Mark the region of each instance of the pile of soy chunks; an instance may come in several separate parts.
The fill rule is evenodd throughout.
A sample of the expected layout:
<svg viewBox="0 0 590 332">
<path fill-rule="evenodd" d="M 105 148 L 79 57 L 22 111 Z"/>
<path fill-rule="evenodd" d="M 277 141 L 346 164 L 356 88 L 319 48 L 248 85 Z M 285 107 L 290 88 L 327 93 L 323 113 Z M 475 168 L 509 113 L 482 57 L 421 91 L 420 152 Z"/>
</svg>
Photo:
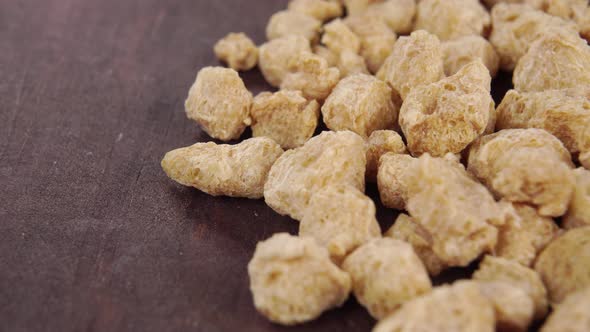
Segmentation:
<svg viewBox="0 0 590 332">
<path fill-rule="evenodd" d="M 266 27 L 268 41 L 258 47 L 243 33 L 231 33 L 214 45 L 215 55 L 230 67 L 207 67 L 200 70 L 186 102 L 186 114 L 213 138 L 223 141 L 238 139 L 249 125 L 253 137 L 236 144 L 199 143 L 167 153 L 161 165 L 171 179 L 215 196 L 263 198 L 269 207 L 300 222 L 298 237 L 281 232 L 258 244 L 247 269 L 255 308 L 272 322 L 289 326 L 309 322 L 328 310 L 342 305 L 352 293 L 377 321 L 374 332 L 432 331 L 525 331 L 535 322 L 546 320 L 540 331 L 590 331 L 590 52 L 590 9 L 587 0 L 388 0 L 291 0 L 287 9 L 272 15 Z M 376 182 L 383 206 L 403 211 L 385 233 L 377 223 L 375 203 L 364 194 L 366 181 Z M 257 67 L 277 92 L 264 92 L 252 97 L 237 72 Z M 473 277 L 433 288 L 431 279 L 446 269 L 478 264 Z M 514 89 L 507 92 L 498 106 L 490 95 L 491 81 L 498 71 L 512 72 Z M 321 118 L 328 130 L 313 136 Z"/>
</svg>

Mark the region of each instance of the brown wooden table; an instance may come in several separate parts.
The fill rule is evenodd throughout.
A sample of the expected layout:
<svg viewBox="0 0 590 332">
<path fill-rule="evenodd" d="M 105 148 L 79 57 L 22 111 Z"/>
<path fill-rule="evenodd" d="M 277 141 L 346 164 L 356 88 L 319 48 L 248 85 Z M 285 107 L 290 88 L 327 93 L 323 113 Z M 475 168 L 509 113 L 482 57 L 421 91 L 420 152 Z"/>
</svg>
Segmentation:
<svg viewBox="0 0 590 332">
<path fill-rule="evenodd" d="M 262 44 L 266 22 L 270 14 L 286 6 L 285 0 L 0 0 L 0 331 L 368 331 L 375 321 L 352 299 L 340 310 L 328 312 L 316 321 L 290 330 L 269 323 L 255 312 L 249 291 L 246 267 L 256 243 L 280 231 L 297 232 L 297 223 L 272 211 L 260 200 L 214 198 L 168 180 L 158 164 L 167 150 L 210 139 L 184 116 L 183 102 L 199 68 L 218 64 L 212 53 L 212 44 L 227 33 L 243 31 Z M 257 70 L 242 75 L 254 94 L 269 88 Z M 384 229 L 391 224 L 396 213 L 379 207 L 378 217 Z M 501 91 L 509 86 L 509 78 L 503 77 Z M 374 186 L 368 187 L 370 196 L 377 198 Z"/>
</svg>

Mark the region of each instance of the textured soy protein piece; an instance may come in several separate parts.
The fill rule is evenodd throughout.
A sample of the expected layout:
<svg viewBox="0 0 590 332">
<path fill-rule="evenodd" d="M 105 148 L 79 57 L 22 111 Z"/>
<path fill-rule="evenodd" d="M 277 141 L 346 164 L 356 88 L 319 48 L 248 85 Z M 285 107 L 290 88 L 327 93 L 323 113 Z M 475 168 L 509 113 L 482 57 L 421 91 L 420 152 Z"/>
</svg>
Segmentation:
<svg viewBox="0 0 590 332">
<path fill-rule="evenodd" d="M 327 61 L 323 58 L 310 52 L 300 54 L 300 56 L 292 58 L 288 65 L 289 72 L 284 76 L 284 81 L 280 84 L 281 89 L 292 90 L 298 90 L 302 92 L 304 97 L 308 99 L 315 99 L 322 102 L 330 93 L 340 79 L 340 73 L 337 68 L 329 67 Z"/>
<path fill-rule="evenodd" d="M 357 16 L 347 18 L 345 22 L 350 28 L 360 39 L 361 45 L 360 54 L 364 59 L 368 68 L 371 73 L 376 73 L 390 54 L 396 41 L 397 36 L 387 25 L 383 19 L 369 15 Z"/>
<path fill-rule="evenodd" d="M 427 152 L 434 156 L 442 156 L 450 152 L 456 154 L 462 151 L 483 133 L 493 120 L 494 102 L 490 94 L 491 78 L 488 69 L 478 60 L 463 67 L 454 75 L 443 79 L 437 82 L 417 87 L 406 97 L 400 111 L 399 122 L 408 144 L 408 149 L 413 155 L 418 156 Z"/>
<path fill-rule="evenodd" d="M 522 289 L 512 284 L 505 282 L 480 282 L 478 284 L 483 295 L 490 300 L 494 308 L 496 320 L 496 327 L 498 331 L 526 332 L 533 319 L 534 311 L 534 304 L 530 296 Z"/>
<path fill-rule="evenodd" d="M 161 163 L 162 168 L 170 178 L 181 184 L 194 187 L 213 196 L 218 196 L 222 195 L 236 197 L 259 198 L 263 197 L 263 187 L 272 164 L 283 152 L 279 145 L 271 139 L 263 137 L 245 140 L 237 145 L 218 145 L 212 142 L 198 143 L 191 146 L 177 149 L 167 153 Z"/>
<path fill-rule="evenodd" d="M 490 16 L 485 8 L 477 0 L 420 0 L 417 5 L 416 19 L 414 29 L 420 29 L 428 31 L 438 36 L 440 40 L 450 40 L 469 35 L 482 35 L 489 27 L 491 23 Z"/>
<path fill-rule="evenodd" d="M 577 24 L 580 35 L 587 40 L 590 38 L 590 5 L 587 0 L 525 0 L 525 2 L 533 6 L 546 12 L 551 15 L 560 17 L 564 19 L 573 21 Z"/>
<path fill-rule="evenodd" d="M 289 72 L 289 63 L 296 61 L 303 54 L 311 53 L 311 49 L 309 41 L 301 36 L 291 35 L 278 39 L 272 40 L 260 46 L 259 51 L 259 67 L 266 81 L 275 88 L 280 86 L 284 78 Z"/>
<path fill-rule="evenodd" d="M 495 77 L 499 67 L 499 57 L 491 44 L 483 37 L 475 35 L 461 37 L 450 41 L 443 42 L 442 46 L 444 58 L 444 70 L 446 75 L 449 76 L 453 75 L 458 72 L 461 68 L 475 60 L 480 59 L 490 72 L 490 76 Z"/>
<path fill-rule="evenodd" d="M 590 171 L 583 168 L 579 168 L 574 171 L 575 181 L 575 185 L 573 197 L 569 205 L 568 210 L 562 221 L 562 226 L 567 229 L 575 228 L 579 227 L 590 226 Z"/>
<path fill-rule="evenodd" d="M 286 233 L 278 233 L 265 241 L 258 243 L 253 256 L 248 265 L 248 272 L 250 280 L 250 288 L 256 309 L 269 320 L 284 325 L 293 325 L 313 320 L 329 309 L 342 305 L 348 297 L 351 286 L 350 276 L 331 262 L 327 251 L 310 238 L 303 238 L 292 236 Z"/>
<path fill-rule="evenodd" d="M 352 279 L 353 291 L 357 299 L 369 312 L 376 319 L 382 319 L 399 308 L 404 303 L 430 291 L 432 287 L 429 277 L 422 263 L 410 244 L 402 241 L 390 238 L 379 238 L 371 241 L 360 247 L 347 257 L 343 263 L 342 268 L 349 273 Z"/>
<path fill-rule="evenodd" d="M 412 163 L 417 159 L 407 154 L 387 153 L 380 157 L 378 166 L 377 181 L 381 202 L 386 207 L 404 211 L 408 199 L 407 180 L 408 170 L 412 167 Z"/>
<path fill-rule="evenodd" d="M 379 322 L 372 332 L 403 332 L 426 331 L 449 332 L 491 332 L 495 331 L 495 320 L 494 309 L 491 302 L 483 295 L 478 284 L 471 282 L 460 281 L 450 285 L 446 285 L 434 288 L 433 291 L 404 304 L 399 310 Z"/>
<path fill-rule="evenodd" d="M 526 203 L 535 206 L 540 215 L 557 217 L 565 213 L 573 192 L 574 180 L 570 155 L 561 142 L 552 135 L 542 129 L 506 129 L 491 135 L 484 136 L 472 144 L 469 152 L 468 169 L 479 179 L 486 184 L 495 195 L 508 201 Z"/>
<path fill-rule="evenodd" d="M 421 225 L 416 222 L 409 216 L 405 214 L 400 214 L 394 223 L 394 225 L 387 230 L 384 236 L 404 241 L 412 245 L 413 249 L 420 259 L 431 276 L 437 276 L 446 268 L 446 264 L 432 251 L 432 237 Z"/>
<path fill-rule="evenodd" d="M 539 256 L 535 264 L 535 269 L 540 275 L 547 288 L 550 300 L 552 304 L 560 303 L 570 294 L 588 287 L 590 287 L 590 227 L 586 226 L 569 230 L 549 244 Z"/>
<path fill-rule="evenodd" d="M 346 8 L 347 13 L 349 16 L 353 16 L 362 14 L 366 11 L 370 4 L 377 3 L 381 3 L 385 0 L 345 0 L 341 1 L 343 2 Z"/>
<path fill-rule="evenodd" d="M 434 35 L 422 30 L 412 32 L 411 36 L 400 37 L 394 45 L 393 49 L 390 55 L 386 60 L 377 74 L 377 78 L 385 81 L 391 85 L 400 95 L 403 100 L 409 94 L 411 90 L 419 86 L 432 83 L 437 81 L 444 77 L 442 48 L 439 39 Z"/>
<path fill-rule="evenodd" d="M 322 22 L 314 17 L 296 11 L 288 10 L 283 10 L 272 15 L 266 27 L 266 35 L 269 40 L 275 39 L 291 35 L 296 35 L 301 36 L 313 43 L 318 42 Z"/>
<path fill-rule="evenodd" d="M 249 70 L 256 66 L 258 59 L 258 50 L 255 44 L 243 33 L 230 33 L 215 44 L 214 48 L 214 52 L 218 59 L 228 64 L 229 67 L 237 71 L 244 70 Z"/>
<path fill-rule="evenodd" d="M 360 55 L 352 51 L 348 50 L 344 50 L 339 54 L 337 66 L 340 71 L 341 77 L 346 77 L 351 76 L 357 74 L 369 74 L 364 58 Z"/>
<path fill-rule="evenodd" d="M 334 67 L 338 65 L 339 58 L 338 55 L 326 47 L 321 45 L 314 45 L 313 48 L 313 53 L 325 59 L 329 67 Z"/>
<path fill-rule="evenodd" d="M 381 156 L 387 153 L 403 154 L 407 153 L 406 147 L 400 135 L 396 132 L 392 130 L 377 130 L 372 132 L 367 141 L 367 166 L 366 177 L 369 181 L 374 182 L 376 181 L 379 164 L 379 160 Z"/>
<path fill-rule="evenodd" d="M 328 250 L 333 261 L 340 263 L 345 257 L 359 246 L 373 238 L 381 237 L 381 231 L 375 215 L 376 211 L 373 201 L 357 189 L 349 185 L 337 185 L 326 187 L 313 194 L 299 226 L 299 235 L 313 238 Z"/>
<path fill-rule="evenodd" d="M 274 164 L 269 173 L 268 179 L 264 188 L 264 194 L 266 203 L 277 212 L 282 215 L 287 214 L 297 220 L 301 220 L 313 194 L 323 188 L 330 185 L 349 184 L 364 193 L 364 184 L 366 161 L 366 151 L 364 139 L 349 130 L 340 132 L 324 132 L 312 138 L 301 147 L 285 152 Z"/>
<path fill-rule="evenodd" d="M 291 0 L 288 5 L 288 9 L 292 11 L 298 12 L 315 18 L 321 21 L 326 21 L 338 17 L 342 16 L 343 12 L 342 6 L 339 2 L 320 0 Z"/>
<path fill-rule="evenodd" d="M 548 31 L 531 44 L 527 52 L 518 62 L 515 68 L 513 76 L 514 89 L 522 92 L 533 91 L 541 91 L 555 89 L 580 88 L 590 88 L 590 48 L 585 40 L 562 29 Z"/>
<path fill-rule="evenodd" d="M 364 74 L 357 74 L 348 77 L 340 81 L 326 100 L 321 109 L 324 121 L 327 127 L 335 131 L 342 130 L 350 130 L 366 138 L 374 131 L 377 130 L 393 128 L 397 120 L 399 106 L 393 102 L 393 93 L 390 87 L 384 82 L 379 80 L 372 76 Z"/>
<path fill-rule="evenodd" d="M 342 51 L 347 50 L 351 51 L 355 53 L 359 53 L 361 45 L 361 42 L 358 36 L 340 19 L 336 19 L 324 26 L 324 33 L 321 41 L 328 48 L 339 55 Z"/>
<path fill-rule="evenodd" d="M 546 314 L 548 309 L 547 292 L 539 275 L 533 270 L 529 268 L 512 261 L 496 257 L 486 256 L 480 264 L 478 269 L 473 275 L 473 279 L 477 281 L 500 282 L 508 283 L 518 287 L 526 292 L 530 296 L 533 301 L 535 309 L 534 316 L 535 320 L 543 318 Z"/>
<path fill-rule="evenodd" d="M 369 5 L 364 13 L 366 15 L 374 17 L 376 19 L 382 19 L 395 33 L 404 34 L 408 34 L 412 31 L 413 23 L 416 12 L 416 0 L 385 0 L 387 1 L 376 2 Z"/>
<path fill-rule="evenodd" d="M 584 289 L 568 295 L 562 303 L 556 306 L 544 325 L 540 331 L 543 332 L 585 332 L 590 330 L 590 307 L 590 286 Z"/>
<path fill-rule="evenodd" d="M 219 67 L 205 67 L 199 71 L 195 82 L 191 87 L 185 105 L 187 117 L 197 122 L 209 136 L 225 141 L 239 138 L 251 121 L 249 113 L 252 102 L 252 95 L 247 89 L 236 71 L 232 69 Z"/>
<path fill-rule="evenodd" d="M 252 123 L 252 131 L 253 137 L 267 136 L 271 138 L 275 141 L 284 149 L 289 149 L 298 147 L 304 144 L 308 139 L 312 137 L 317 125 L 319 117 L 319 105 L 315 100 L 309 101 L 298 91 L 283 90 L 275 93 L 263 92 L 255 97 L 251 111 Z"/>
</svg>

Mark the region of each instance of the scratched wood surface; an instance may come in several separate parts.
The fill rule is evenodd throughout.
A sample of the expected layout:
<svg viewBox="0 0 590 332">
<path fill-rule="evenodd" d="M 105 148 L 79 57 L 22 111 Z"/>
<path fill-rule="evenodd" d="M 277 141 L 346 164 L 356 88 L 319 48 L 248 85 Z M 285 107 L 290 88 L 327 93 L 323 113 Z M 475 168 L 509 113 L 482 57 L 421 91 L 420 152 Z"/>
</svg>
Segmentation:
<svg viewBox="0 0 590 332">
<path fill-rule="evenodd" d="M 286 1 L 220 0 L 0 0 L 0 331 L 368 331 L 375 322 L 352 299 L 337 311 L 328 312 L 316 321 L 290 330 L 270 324 L 255 312 L 249 292 L 246 265 L 257 242 L 278 231 L 297 232 L 296 222 L 276 214 L 260 200 L 217 198 L 177 185 L 165 177 L 158 164 L 165 151 L 209 138 L 184 117 L 183 101 L 199 67 L 217 64 L 211 50 L 215 41 L 230 31 L 245 31 L 259 43 L 263 42 L 265 22 L 272 13 L 286 6 Z M 254 94 L 269 88 L 257 70 L 241 75 Z M 379 207 L 378 218 L 384 228 L 393 222 L 394 212 Z M 509 77 L 496 84 L 503 91 L 509 86 Z M 462 273 L 454 271 L 436 282 L 442 282 Z M 369 187 L 369 194 L 376 199 L 375 187 Z"/>
</svg>

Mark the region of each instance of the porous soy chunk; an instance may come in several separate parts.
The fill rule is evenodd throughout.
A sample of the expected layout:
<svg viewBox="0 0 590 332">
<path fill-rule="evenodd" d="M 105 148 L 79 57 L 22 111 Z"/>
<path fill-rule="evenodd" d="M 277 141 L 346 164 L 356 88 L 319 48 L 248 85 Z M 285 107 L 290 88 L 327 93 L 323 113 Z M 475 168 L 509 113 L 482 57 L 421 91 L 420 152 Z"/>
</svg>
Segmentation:
<svg viewBox="0 0 590 332">
<path fill-rule="evenodd" d="M 394 45 L 397 39 L 397 35 L 389 28 L 383 19 L 369 15 L 363 15 L 346 18 L 345 22 L 350 28 L 360 39 L 361 43 L 360 54 L 364 59 L 368 68 L 371 73 L 376 73 L 391 53 Z"/>
<path fill-rule="evenodd" d="M 442 43 L 442 47 L 444 56 L 444 68 L 446 76 L 451 76 L 458 72 L 461 68 L 479 58 L 488 69 L 491 77 L 495 77 L 497 73 L 499 65 L 499 57 L 491 44 L 483 37 L 476 35 L 471 35 L 458 38 L 450 41 L 446 41 Z"/>
<path fill-rule="evenodd" d="M 340 79 L 340 73 L 337 68 L 329 67 L 327 61 L 323 58 L 310 52 L 305 52 L 296 57 L 291 58 L 288 64 L 288 73 L 286 73 L 280 87 L 287 90 L 298 90 L 302 92 L 304 97 L 308 99 L 315 99 L 322 102 L 330 93 Z"/>
<path fill-rule="evenodd" d="M 428 31 L 438 36 L 440 40 L 450 40 L 469 35 L 482 35 L 489 28 L 491 21 L 490 16 L 485 8 L 476 0 L 420 0 L 417 5 L 416 19 L 414 29 L 418 30 L 420 29 Z"/>
<path fill-rule="evenodd" d="M 534 311 L 534 304 L 531 297 L 522 289 L 512 284 L 505 282 L 487 282 L 477 281 L 483 295 L 490 300 L 494 308 L 496 320 L 496 327 L 498 331 L 526 332 L 533 319 Z"/>
<path fill-rule="evenodd" d="M 412 167 L 412 163 L 417 159 L 407 154 L 389 153 L 385 153 L 379 160 L 377 179 L 378 188 L 382 204 L 386 207 L 404 211 L 408 199 L 407 180 L 408 170 Z"/>
<path fill-rule="evenodd" d="M 381 156 L 387 153 L 403 154 L 407 153 L 406 147 L 400 135 L 396 132 L 392 130 L 377 130 L 372 132 L 367 141 L 367 168 L 366 177 L 369 181 L 374 182 L 376 181 L 379 164 L 379 160 Z"/>
<path fill-rule="evenodd" d="M 289 10 L 297 12 L 311 16 L 321 21 L 326 21 L 343 15 L 343 11 L 342 5 L 338 2 L 333 1 L 317 0 L 291 0 L 288 5 Z"/>
<path fill-rule="evenodd" d="M 568 295 L 562 303 L 556 306 L 554 310 L 547 320 L 544 326 L 542 327 L 541 332 L 585 332 L 590 330 L 590 307 L 590 286 L 584 289 Z"/>
<path fill-rule="evenodd" d="M 583 168 L 574 169 L 575 185 L 574 193 L 566 214 L 563 219 L 562 226 L 567 229 L 568 229 L 586 226 L 590 226 L 590 171 Z"/>
<path fill-rule="evenodd" d="M 289 64 L 296 61 L 304 54 L 310 53 L 311 49 L 309 41 L 301 36 L 292 35 L 272 40 L 260 46 L 259 51 L 259 67 L 266 81 L 271 85 L 279 88 L 285 76 L 289 73 Z"/>
<path fill-rule="evenodd" d="M 301 36 L 313 43 L 318 41 L 321 28 L 321 21 L 311 16 L 296 11 L 288 10 L 283 10 L 272 15 L 266 27 L 266 33 L 268 40 L 272 40 L 290 35 L 296 35 Z"/>
<path fill-rule="evenodd" d="M 339 54 L 346 49 L 355 53 L 359 53 L 361 45 L 361 42 L 358 36 L 353 32 L 350 29 L 341 19 L 337 19 L 324 26 L 324 33 L 322 37 L 322 43 L 336 54 Z"/>
<path fill-rule="evenodd" d="M 255 44 L 243 33 L 230 33 L 222 39 L 217 42 L 214 47 L 214 53 L 216 54 L 217 58 L 227 63 L 229 67 L 235 70 L 249 70 L 256 66 L 258 59 L 258 50 Z"/>
</svg>

